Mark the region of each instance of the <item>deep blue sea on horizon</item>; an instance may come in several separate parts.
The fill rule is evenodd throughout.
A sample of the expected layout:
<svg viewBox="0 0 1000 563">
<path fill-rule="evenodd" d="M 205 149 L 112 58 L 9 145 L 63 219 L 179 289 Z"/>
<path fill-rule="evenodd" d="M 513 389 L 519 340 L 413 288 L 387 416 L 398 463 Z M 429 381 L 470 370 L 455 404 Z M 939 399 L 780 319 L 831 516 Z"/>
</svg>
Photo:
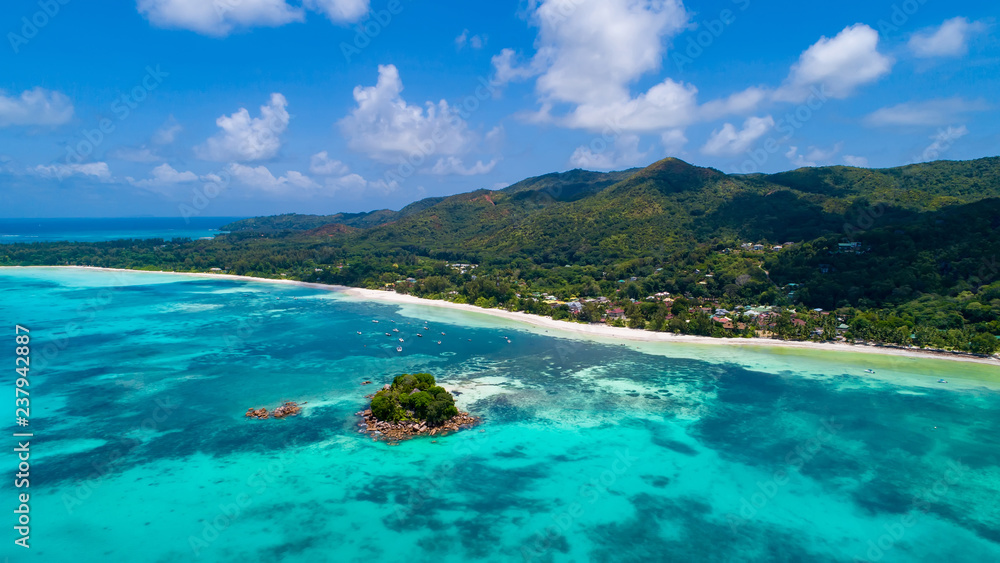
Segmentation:
<svg viewBox="0 0 1000 563">
<path fill-rule="evenodd" d="M 15 323 L 31 329 L 31 551 L 13 546 L 15 438 L 5 437 L 0 504 L 7 514 L 0 560 L 49 563 L 298 562 L 753 562 L 980 562 L 1000 560 L 1000 379 L 994 366 L 937 360 L 818 351 L 589 340 L 469 312 L 370 302 L 333 291 L 261 282 L 152 273 L 43 268 L 0 268 L 0 318 L 7 341 L 0 349 L 13 368 Z M 482 427 L 452 435 L 388 445 L 358 432 L 356 412 L 366 407 L 364 395 L 401 372 L 433 372 L 464 409 L 484 418 Z M 253 422 L 243 416 L 248 407 L 275 407 L 285 400 L 307 402 L 301 417 Z M 5 379 L 10 430 L 14 427 L 13 373 Z"/>
<path fill-rule="evenodd" d="M 161 238 L 167 240 L 178 238 L 189 238 L 194 239 L 211 238 L 220 233 L 219 228 L 241 218 L 193 217 L 186 219 L 179 217 L 166 217 L 164 218 L 72 218 L 38 219 L 0 218 L 0 244 L 64 241 L 85 242 L 96 242 L 123 239 L 146 239 Z"/>
</svg>

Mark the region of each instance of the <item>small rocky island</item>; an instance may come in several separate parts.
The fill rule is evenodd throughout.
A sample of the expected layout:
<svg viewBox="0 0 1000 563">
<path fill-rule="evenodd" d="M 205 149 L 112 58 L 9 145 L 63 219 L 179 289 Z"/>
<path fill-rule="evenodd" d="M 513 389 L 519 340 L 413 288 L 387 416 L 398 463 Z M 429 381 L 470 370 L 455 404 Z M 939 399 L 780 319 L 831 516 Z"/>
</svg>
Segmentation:
<svg viewBox="0 0 1000 563">
<path fill-rule="evenodd" d="M 427 373 L 397 375 L 392 384 L 386 385 L 372 397 L 370 408 L 357 413 L 365 421 L 358 423 L 360 433 L 367 433 L 392 441 L 400 441 L 422 435 L 440 435 L 472 427 L 480 423 L 481 419 L 459 411 L 455 404 L 453 395 L 436 384 L 434 376 Z"/>
<path fill-rule="evenodd" d="M 300 405 L 294 402 L 287 401 L 269 413 L 266 408 L 255 409 L 251 407 L 246 412 L 245 417 L 261 420 L 265 420 L 271 417 L 281 419 L 290 416 L 297 416 L 302 410 Z"/>
</svg>

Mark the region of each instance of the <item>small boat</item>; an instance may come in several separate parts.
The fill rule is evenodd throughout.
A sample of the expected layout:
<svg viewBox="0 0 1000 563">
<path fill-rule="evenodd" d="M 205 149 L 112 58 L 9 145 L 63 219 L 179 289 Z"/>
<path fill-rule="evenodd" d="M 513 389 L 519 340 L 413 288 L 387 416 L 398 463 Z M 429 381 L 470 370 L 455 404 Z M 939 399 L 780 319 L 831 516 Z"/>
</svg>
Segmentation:
<svg viewBox="0 0 1000 563">
<path fill-rule="evenodd" d="M 440 333 L 443 335 L 445 335 L 445 332 Z"/>
<path fill-rule="evenodd" d="M 402 352 L 402 350 L 403 350 L 401 346 L 399 347 L 397 347 L 396 350 L 398 352 Z"/>
<path fill-rule="evenodd" d="M 391 336 L 391 333 L 387 333 L 389 332 L 385 333 L 386 336 Z"/>
<path fill-rule="evenodd" d="M 424 336 L 423 335 L 419 333 L 415 336 L 420 337 Z"/>
<path fill-rule="evenodd" d="M 357 334 L 360 335 L 362 334 L 362 331 L 357 331 Z"/>
<path fill-rule="evenodd" d="M 395 329 L 394 327 L 393 332 L 397 332 L 398 334 L 399 330 L 400 329 Z"/>
<path fill-rule="evenodd" d="M 397 339 L 400 341 L 398 342 L 404 342 L 404 339 L 402 338 Z"/>
<path fill-rule="evenodd" d="M 948 381 L 944 379 L 940 379 L 939 378 L 938 383 L 948 383 Z"/>
<path fill-rule="evenodd" d="M 440 345 L 442 344 L 442 341 L 438 341 L 437 344 Z"/>
<path fill-rule="evenodd" d="M 866 369 L 864 373 L 875 374 L 875 371 L 871 369 Z"/>
<path fill-rule="evenodd" d="M 372 322 L 377 324 L 378 323 L 380 322 L 377 320 L 372 320 Z"/>
</svg>

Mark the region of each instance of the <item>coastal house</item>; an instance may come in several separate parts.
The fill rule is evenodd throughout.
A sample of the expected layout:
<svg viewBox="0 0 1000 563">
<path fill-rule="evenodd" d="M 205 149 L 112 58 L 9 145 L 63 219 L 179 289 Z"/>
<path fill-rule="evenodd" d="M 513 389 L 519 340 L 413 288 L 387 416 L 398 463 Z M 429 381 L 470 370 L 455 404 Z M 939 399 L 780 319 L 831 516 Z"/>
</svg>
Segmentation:
<svg viewBox="0 0 1000 563">
<path fill-rule="evenodd" d="M 614 308 L 616 309 L 611 309 L 606 312 L 606 317 L 609 320 L 625 319 L 625 311 L 620 308 Z"/>
</svg>

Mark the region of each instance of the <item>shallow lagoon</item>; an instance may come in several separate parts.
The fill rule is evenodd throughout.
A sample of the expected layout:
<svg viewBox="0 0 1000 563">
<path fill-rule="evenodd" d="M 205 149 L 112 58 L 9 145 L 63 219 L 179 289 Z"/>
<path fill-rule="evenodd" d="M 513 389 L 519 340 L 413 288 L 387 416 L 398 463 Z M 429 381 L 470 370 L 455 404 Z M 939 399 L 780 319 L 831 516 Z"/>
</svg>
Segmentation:
<svg viewBox="0 0 1000 563">
<path fill-rule="evenodd" d="M 0 552 L 16 561 L 232 561 L 262 558 L 285 561 L 856 561 L 1000 561 L 1000 439 L 1000 398 L 991 367 L 965 363 L 840 353 L 584 340 L 479 315 L 422 307 L 367 303 L 332 292 L 274 284 L 156 274 L 47 269 L 0 269 L 0 309 L 5 325 L 21 324 L 32 329 L 32 548 L 27 556 L 8 541 Z M 357 433 L 355 412 L 365 405 L 363 380 L 386 381 L 397 373 L 430 370 L 447 388 L 460 391 L 459 406 L 485 418 L 483 429 L 389 446 Z M 248 406 L 275 406 L 285 399 L 308 401 L 303 416 L 288 420 L 250 421 L 242 417 Z M 404 350 L 385 334 L 399 327 Z M 12 500 L 16 493 L 8 480 L 2 492 Z M 874 366 L 877 379 L 862 373 Z"/>
</svg>

